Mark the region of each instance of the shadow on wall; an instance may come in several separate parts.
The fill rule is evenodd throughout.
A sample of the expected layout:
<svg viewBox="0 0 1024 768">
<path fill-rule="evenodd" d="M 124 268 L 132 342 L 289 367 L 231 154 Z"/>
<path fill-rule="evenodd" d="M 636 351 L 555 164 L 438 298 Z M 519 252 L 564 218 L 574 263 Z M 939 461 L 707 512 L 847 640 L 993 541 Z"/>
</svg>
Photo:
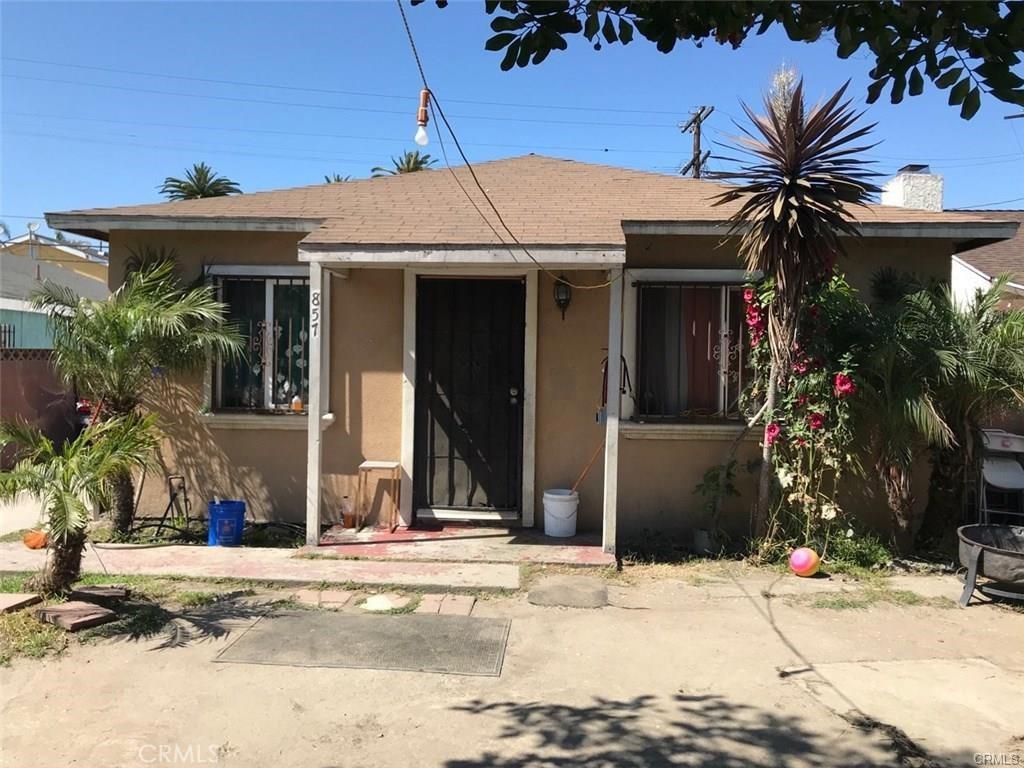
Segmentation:
<svg viewBox="0 0 1024 768">
<path fill-rule="evenodd" d="M 300 522 L 304 519 L 306 430 L 282 431 L 214 430 L 203 422 L 200 414 L 201 386 L 186 378 L 176 381 L 165 380 L 159 384 L 150 407 L 157 413 L 164 437 L 157 459 L 159 468 L 147 474 L 139 507 L 139 516 L 162 515 L 168 501 L 166 479 L 168 475 L 185 475 L 194 516 L 205 516 L 207 503 L 215 497 L 243 499 L 247 504 L 249 516 L 259 521 L 272 519 Z"/>
<path fill-rule="evenodd" d="M 747 768 L 752 765 L 890 766 L 898 759 L 870 746 L 871 738 L 864 738 L 862 750 L 851 737 L 837 743 L 834 737 L 814 732 L 796 716 L 768 711 L 715 694 L 689 695 L 680 692 L 667 701 L 648 694 L 623 701 L 596 697 L 591 704 L 579 706 L 536 702 L 484 702 L 477 700 L 457 709 L 465 713 L 500 719 L 499 747 L 474 758 L 451 760 L 444 764 L 449 768 L 525 768 L 538 765 L 577 766 L 589 768 L 658 768 L 662 766 L 705 765 L 720 768 Z"/>
</svg>

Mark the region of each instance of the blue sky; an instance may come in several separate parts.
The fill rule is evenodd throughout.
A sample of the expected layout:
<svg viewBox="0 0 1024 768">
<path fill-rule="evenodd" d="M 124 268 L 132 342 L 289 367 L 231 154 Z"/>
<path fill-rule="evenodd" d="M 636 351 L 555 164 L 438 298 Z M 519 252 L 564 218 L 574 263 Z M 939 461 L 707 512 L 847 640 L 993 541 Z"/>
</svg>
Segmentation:
<svg viewBox="0 0 1024 768">
<path fill-rule="evenodd" d="M 412 144 L 419 81 L 394 2 L 296 3 L 252 2 L 97 3 L 3 2 L 0 11 L 2 129 L 0 133 L 0 216 L 15 233 L 44 211 L 158 201 L 159 182 L 202 160 L 251 191 L 316 183 L 333 172 L 360 177 Z M 444 11 L 430 4 L 407 9 L 428 76 L 473 162 L 531 152 L 671 173 L 688 156 L 691 139 L 676 128 L 695 105 L 715 105 L 707 136 L 718 141 L 733 133 L 740 100 L 757 101 L 773 70 L 783 61 L 798 67 L 815 99 L 851 78 L 853 96 L 862 101 L 871 63 L 863 51 L 844 62 L 835 57 L 833 43 L 795 44 L 774 33 L 749 40 L 740 50 L 683 44 L 666 56 L 642 39 L 594 52 L 583 38 L 571 40 L 569 52 L 552 54 L 542 66 L 500 72 L 500 55 L 482 50 L 490 29 L 482 1 L 453 3 Z M 877 104 L 868 111 L 881 144 L 871 154 L 885 174 L 908 162 L 927 162 L 946 177 L 946 207 L 975 206 L 1024 197 L 1024 120 L 1003 120 L 1013 109 L 989 98 L 973 121 L 963 122 L 942 94 L 932 89 L 899 105 Z M 426 151 L 439 155 L 436 139 Z M 1024 207 L 1022 199 L 1002 207 Z"/>
</svg>

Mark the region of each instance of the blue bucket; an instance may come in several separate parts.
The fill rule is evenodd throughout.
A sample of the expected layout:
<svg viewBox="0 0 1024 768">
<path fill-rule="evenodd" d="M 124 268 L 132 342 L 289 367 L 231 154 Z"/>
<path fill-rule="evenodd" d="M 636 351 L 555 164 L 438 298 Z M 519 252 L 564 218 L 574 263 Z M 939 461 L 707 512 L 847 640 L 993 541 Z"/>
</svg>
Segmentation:
<svg viewBox="0 0 1024 768">
<path fill-rule="evenodd" d="M 218 502 L 212 501 L 208 504 L 209 525 L 208 540 L 208 546 L 236 546 L 241 545 L 245 519 L 246 505 L 244 501 L 234 500 L 223 500 Z"/>
</svg>

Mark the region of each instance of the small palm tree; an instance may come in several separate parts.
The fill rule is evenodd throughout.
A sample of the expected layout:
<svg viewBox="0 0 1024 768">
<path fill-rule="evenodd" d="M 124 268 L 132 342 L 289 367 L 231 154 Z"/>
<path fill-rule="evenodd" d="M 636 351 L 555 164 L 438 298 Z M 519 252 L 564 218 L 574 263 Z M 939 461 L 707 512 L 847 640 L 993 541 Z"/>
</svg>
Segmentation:
<svg viewBox="0 0 1024 768">
<path fill-rule="evenodd" d="M 331 184 L 332 183 L 339 183 L 346 182 L 351 180 L 351 175 L 343 175 L 336 173 L 327 175 L 326 173 L 324 176 L 325 183 Z"/>
<path fill-rule="evenodd" d="M 875 463 L 892 517 L 893 538 L 896 550 L 902 553 L 910 552 L 917 521 L 912 484 L 913 467 L 930 446 L 945 448 L 951 444 L 952 434 L 939 408 L 931 384 L 942 367 L 942 359 L 935 355 L 928 342 L 909 320 L 909 310 L 914 299 L 912 294 L 895 304 L 876 308 L 874 346 L 859 367 L 862 385 L 857 401 L 860 423 L 870 437 Z"/>
<path fill-rule="evenodd" d="M 999 308 L 1009 278 L 1004 277 L 995 281 L 988 290 L 980 291 L 966 307 L 957 302 L 947 285 L 917 292 L 911 299 L 909 320 L 943 364 L 932 382 L 936 400 L 953 437 L 947 444 L 934 446 L 931 452 L 932 469 L 928 504 L 919 534 L 919 543 L 940 543 L 953 532 L 963 513 L 968 488 L 976 482 L 979 469 L 980 430 L 993 416 L 1006 409 L 1024 407 L 1024 310 Z"/>
<path fill-rule="evenodd" d="M 739 151 L 748 157 L 738 171 L 719 173 L 716 178 L 739 183 L 714 198 L 715 206 L 739 201 L 740 205 L 730 219 L 732 234 L 739 237 L 739 254 L 750 272 L 761 272 L 774 286 L 774 297 L 768 309 L 768 339 L 772 351 L 763 421 L 770 424 L 779 386 L 784 386 L 802 307 L 802 296 L 808 283 L 829 273 L 837 255 L 844 252 L 840 236 L 859 234 L 852 208 L 865 204 L 879 189 L 871 180 L 877 176 L 859 154 L 870 147 L 856 145 L 874 126 L 855 127 L 863 113 L 853 110 L 851 100 L 842 101 L 849 82 L 823 103 L 806 111 L 802 80 L 780 94 L 777 87 L 764 98 L 764 115 L 758 115 L 744 103 L 743 108 L 754 127 L 738 139 Z M 773 450 L 769 440 L 764 440 L 755 529 L 760 531 L 770 506 Z"/>
<path fill-rule="evenodd" d="M 46 562 L 43 570 L 33 581 L 32 588 L 48 595 L 66 592 L 79 576 L 86 535 L 90 504 L 105 506 L 108 500 L 108 481 L 115 476 L 147 467 L 155 451 L 158 439 L 153 416 L 141 417 L 132 415 L 89 425 L 75 440 L 57 445 L 35 428 L 24 425 L 0 424 L 0 449 L 15 445 L 17 462 L 11 470 L 0 473 L 0 498 L 11 499 L 20 493 L 29 493 L 40 501 L 48 537 Z"/>
<path fill-rule="evenodd" d="M 428 154 L 422 154 L 418 151 L 407 151 L 399 157 L 391 157 L 392 169 L 378 166 L 371 169 L 371 173 L 374 178 L 415 172 L 425 170 L 438 162 Z"/>
<path fill-rule="evenodd" d="M 218 301 L 211 285 L 183 287 L 174 273 L 174 263 L 170 260 L 142 265 L 128 275 L 123 285 L 104 301 L 82 298 L 66 287 L 47 282 L 31 297 L 35 307 L 47 311 L 53 331 L 53 361 L 60 374 L 96 403 L 95 420 L 134 414 L 162 374 L 200 369 L 213 356 L 235 357 L 241 353 L 242 343 L 236 327 L 225 323 L 226 305 Z M 134 516 L 134 483 L 130 472 L 121 471 L 111 474 L 115 506 L 114 527 L 120 533 L 128 533 Z"/>
<path fill-rule="evenodd" d="M 170 200 L 175 201 L 224 196 L 241 193 L 241 189 L 237 183 L 225 177 L 217 175 L 205 162 L 201 162 L 186 170 L 184 179 L 167 176 L 160 188 L 160 192 Z"/>
</svg>

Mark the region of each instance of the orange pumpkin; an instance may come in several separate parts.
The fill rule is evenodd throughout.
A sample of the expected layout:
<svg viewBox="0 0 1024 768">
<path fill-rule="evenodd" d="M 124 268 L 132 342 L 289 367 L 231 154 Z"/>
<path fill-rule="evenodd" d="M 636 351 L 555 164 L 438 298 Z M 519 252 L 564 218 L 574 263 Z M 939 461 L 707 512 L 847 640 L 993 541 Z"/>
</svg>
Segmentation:
<svg viewBox="0 0 1024 768">
<path fill-rule="evenodd" d="M 48 542 L 48 534 L 43 531 L 35 530 L 37 531 L 30 531 L 23 536 L 23 543 L 30 549 L 42 549 L 46 547 Z"/>
</svg>

